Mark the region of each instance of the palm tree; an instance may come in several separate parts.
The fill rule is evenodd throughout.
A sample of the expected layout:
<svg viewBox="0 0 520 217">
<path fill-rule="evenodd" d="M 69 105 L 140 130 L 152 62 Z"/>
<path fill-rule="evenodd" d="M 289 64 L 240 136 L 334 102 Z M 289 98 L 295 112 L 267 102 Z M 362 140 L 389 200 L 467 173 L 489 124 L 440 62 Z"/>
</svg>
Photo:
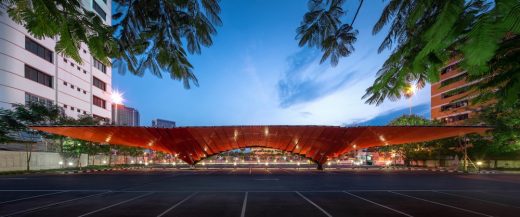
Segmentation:
<svg viewBox="0 0 520 217">
<path fill-rule="evenodd" d="M 355 43 L 358 32 L 352 26 L 356 18 L 363 3 L 363 0 L 361 0 L 359 6 L 353 19 L 350 24 L 343 24 L 342 18 L 344 17 L 345 13 L 343 9 L 344 0 L 310 0 L 308 3 L 309 12 L 306 13 L 300 27 L 297 28 L 297 34 L 296 38 L 299 42 L 300 47 L 306 46 L 319 48 L 323 53 L 320 63 L 324 62 L 330 58 L 332 66 L 336 66 L 339 62 L 339 59 L 350 55 L 354 50 L 353 44 Z"/>
</svg>

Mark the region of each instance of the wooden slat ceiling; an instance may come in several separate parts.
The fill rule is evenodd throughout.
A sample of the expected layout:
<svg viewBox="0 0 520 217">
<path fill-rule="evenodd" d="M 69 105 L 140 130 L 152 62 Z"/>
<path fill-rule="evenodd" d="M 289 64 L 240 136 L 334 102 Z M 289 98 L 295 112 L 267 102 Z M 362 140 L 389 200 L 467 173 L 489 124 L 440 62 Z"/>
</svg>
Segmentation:
<svg viewBox="0 0 520 217">
<path fill-rule="evenodd" d="M 466 135 L 472 133 L 482 134 L 491 128 L 476 126 L 379 126 L 355 127 L 317 126 L 229 126 L 195 127 L 161 128 L 114 126 L 34 126 L 33 129 L 83 140 L 99 143 L 140 147 L 177 154 L 179 158 L 190 164 L 194 164 L 206 157 L 238 148 L 255 147 L 273 148 L 305 156 L 318 163 L 323 164 L 329 159 L 342 155 L 354 149 L 354 145 L 359 149 L 378 146 L 391 145 L 425 141 Z"/>
</svg>

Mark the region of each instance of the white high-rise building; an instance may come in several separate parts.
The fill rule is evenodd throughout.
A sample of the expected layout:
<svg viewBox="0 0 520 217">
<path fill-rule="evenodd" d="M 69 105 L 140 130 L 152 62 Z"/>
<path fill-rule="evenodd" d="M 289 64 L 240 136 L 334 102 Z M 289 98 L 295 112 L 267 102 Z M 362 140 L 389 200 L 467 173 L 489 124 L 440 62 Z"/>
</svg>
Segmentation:
<svg viewBox="0 0 520 217">
<path fill-rule="evenodd" d="M 23 26 L 17 24 L 4 12 L 0 17 L 0 107 L 10 108 L 12 104 L 24 104 L 30 101 L 37 101 L 50 104 L 56 104 L 65 110 L 66 115 L 73 117 L 83 114 L 89 114 L 109 120 L 111 116 L 111 103 L 110 96 L 112 87 L 111 82 L 111 67 L 103 64 L 91 56 L 85 43 L 81 45 L 80 55 L 83 61 L 81 64 L 71 59 L 58 54 L 54 51 L 56 40 L 49 38 L 39 40 L 31 36 Z M 101 17 L 107 25 L 111 25 L 111 0 L 82 0 L 81 3 L 84 8 L 93 11 Z"/>
</svg>

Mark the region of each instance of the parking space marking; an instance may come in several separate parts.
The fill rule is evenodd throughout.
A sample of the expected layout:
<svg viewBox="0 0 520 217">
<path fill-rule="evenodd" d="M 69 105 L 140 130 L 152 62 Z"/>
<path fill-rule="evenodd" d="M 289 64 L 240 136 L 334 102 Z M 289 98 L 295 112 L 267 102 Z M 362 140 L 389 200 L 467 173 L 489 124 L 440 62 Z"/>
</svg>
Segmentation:
<svg viewBox="0 0 520 217">
<path fill-rule="evenodd" d="M 508 207 L 520 208 L 519 206 L 517 206 L 506 204 L 501 203 L 487 200 L 480 199 L 475 197 L 460 195 L 445 192 L 437 191 L 432 191 L 432 192 L 449 195 L 452 196 L 462 198 L 479 201 L 492 204 Z"/>
<path fill-rule="evenodd" d="M 392 191 L 388 191 L 388 192 L 399 195 L 404 196 L 415 199 L 431 203 L 447 207 L 463 211 L 483 216 L 492 217 L 491 215 L 486 214 L 470 210 L 458 207 L 457 207 L 442 203 L 429 200 L 421 198 L 408 195 L 405 194 Z"/>
<path fill-rule="evenodd" d="M 398 210 L 392 208 L 382 204 L 380 204 L 371 200 L 365 198 L 354 194 L 346 191 L 342 191 L 345 193 L 349 195 L 353 196 L 357 198 L 373 204 L 387 209 L 391 210 L 400 214 L 405 215 L 403 216 L 414 217 L 411 215 Z"/>
<path fill-rule="evenodd" d="M 54 203 L 48 204 L 33 208 L 29 209 L 23 210 L 5 215 L 5 217 L 10 216 L 27 213 L 38 210 L 46 208 L 53 206 L 62 204 L 88 198 L 105 194 L 112 193 L 109 191 L 105 192 L 99 193 L 98 194 L 94 194 L 77 198 L 75 198 L 67 200 Z"/>
<path fill-rule="evenodd" d="M 44 189 L 46 190 L 38 189 L 27 189 L 11 190 L 6 189 L 4 190 L 0 190 L 0 192 L 42 192 L 67 191 L 73 191 L 84 192 L 88 192 L 93 191 L 91 192 L 111 191 L 108 189 L 98 189 L 94 190 L 90 189 L 67 189 L 69 190 L 63 189 Z"/>
<path fill-rule="evenodd" d="M 160 217 L 166 214 L 183 203 L 191 198 L 197 194 L 199 192 L 195 192 L 193 193 L 177 203 L 172 206 L 158 215 L 156 216 L 159 217 Z"/>
<path fill-rule="evenodd" d="M 316 204 L 312 201 L 299 192 L 297 191 L 294 192 L 311 204 L 317 208 L 321 211 L 322 211 L 326 216 L 331 217 L 333 216 L 330 214 L 325 210 L 318 205 Z"/>
<path fill-rule="evenodd" d="M 241 213 L 241 217 L 245 217 L 246 206 L 248 197 L 248 192 L 245 192 L 245 195 L 242 207 Z"/>
<path fill-rule="evenodd" d="M 149 193 L 143 194 L 129 199 L 127 200 L 122 201 L 118 203 L 95 210 L 81 215 L 78 217 L 82 217 L 86 216 L 102 211 L 119 205 L 122 204 L 135 200 L 139 198 L 141 198 L 147 196 L 151 194 L 153 194 L 153 192 L 151 192 Z"/>
<path fill-rule="evenodd" d="M 7 201 L 0 202 L 0 205 L 8 203 L 20 201 L 30 199 L 46 196 L 51 195 L 59 194 L 67 192 L 68 191 L 60 191 L 58 192 L 50 193 L 38 195 L 22 198 L 16 199 L 15 199 Z"/>
</svg>

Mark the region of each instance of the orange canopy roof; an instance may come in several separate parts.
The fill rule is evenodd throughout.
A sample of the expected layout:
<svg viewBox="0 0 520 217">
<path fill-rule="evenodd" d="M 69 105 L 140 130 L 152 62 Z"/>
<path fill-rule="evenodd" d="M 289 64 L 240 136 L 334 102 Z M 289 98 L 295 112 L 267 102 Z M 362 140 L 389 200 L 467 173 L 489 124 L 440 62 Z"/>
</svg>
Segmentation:
<svg viewBox="0 0 520 217">
<path fill-rule="evenodd" d="M 177 154 L 179 158 L 192 165 L 208 156 L 235 149 L 250 147 L 264 147 L 277 149 L 305 156 L 320 164 L 324 163 L 329 159 L 340 156 L 354 149 L 427 141 L 451 137 L 461 136 L 472 133 L 483 133 L 491 128 L 474 126 L 377 126 L 355 127 L 319 126 L 228 126 L 194 127 L 162 128 L 115 126 L 36 126 L 32 128 L 37 130 L 92 142 L 148 148 L 173 154 Z"/>
</svg>

